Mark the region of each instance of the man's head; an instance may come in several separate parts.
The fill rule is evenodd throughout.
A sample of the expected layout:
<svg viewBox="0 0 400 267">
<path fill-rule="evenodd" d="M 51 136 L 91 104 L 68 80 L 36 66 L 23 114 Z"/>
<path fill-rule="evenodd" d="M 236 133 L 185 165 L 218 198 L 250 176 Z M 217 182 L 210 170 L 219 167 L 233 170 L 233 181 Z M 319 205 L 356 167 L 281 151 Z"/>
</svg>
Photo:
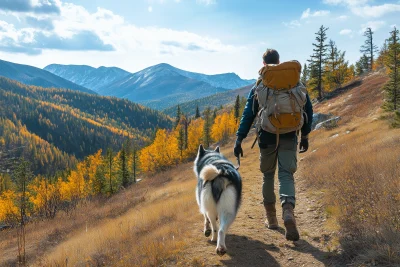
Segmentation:
<svg viewBox="0 0 400 267">
<path fill-rule="evenodd" d="M 263 61 L 264 65 L 269 64 L 278 64 L 280 63 L 279 58 L 279 53 L 274 49 L 267 49 L 267 50 L 263 55 Z"/>
</svg>

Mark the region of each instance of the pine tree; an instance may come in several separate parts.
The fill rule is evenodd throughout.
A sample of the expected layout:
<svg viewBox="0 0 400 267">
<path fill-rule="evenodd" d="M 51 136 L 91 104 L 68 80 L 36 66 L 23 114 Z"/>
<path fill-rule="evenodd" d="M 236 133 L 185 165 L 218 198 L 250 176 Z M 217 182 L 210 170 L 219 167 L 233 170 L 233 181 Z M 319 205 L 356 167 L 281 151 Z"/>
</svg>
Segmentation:
<svg viewBox="0 0 400 267">
<path fill-rule="evenodd" d="M 235 101 L 234 109 L 234 113 L 235 121 L 237 122 L 239 120 L 240 112 L 240 98 L 238 94 Z"/>
<path fill-rule="evenodd" d="M 112 181 L 113 177 L 113 170 L 114 154 L 111 148 L 108 148 L 107 151 L 106 160 L 108 169 L 109 179 L 109 190 L 110 194 L 112 194 L 114 193 L 113 189 L 113 185 Z"/>
<path fill-rule="evenodd" d="M 211 141 L 211 132 L 212 120 L 211 111 L 210 107 L 207 107 L 203 114 L 204 116 L 204 125 L 203 132 L 204 144 L 207 149 L 210 145 Z"/>
<path fill-rule="evenodd" d="M 180 152 L 180 157 L 182 160 L 183 156 L 184 145 L 185 139 L 185 135 L 184 128 L 182 124 L 180 124 L 177 128 L 178 132 L 177 137 L 178 144 L 178 148 Z"/>
<path fill-rule="evenodd" d="M 365 55 L 364 55 L 356 62 L 355 67 L 355 71 L 357 76 L 359 76 L 367 72 L 368 72 L 369 68 L 368 57 Z"/>
<path fill-rule="evenodd" d="M 399 31 L 395 27 L 391 33 L 391 37 L 389 39 L 389 44 L 385 64 L 389 71 L 389 81 L 385 84 L 384 89 L 386 93 L 386 99 L 385 108 L 389 111 L 400 111 L 400 50 Z"/>
<path fill-rule="evenodd" d="M 301 81 L 303 85 L 307 86 L 308 81 L 309 77 L 309 70 L 306 63 L 305 63 L 303 68 L 302 73 Z"/>
<path fill-rule="evenodd" d="M 175 128 L 178 126 L 181 118 L 182 113 L 181 112 L 180 105 L 178 105 L 177 108 L 177 112 L 175 122 Z"/>
<path fill-rule="evenodd" d="M 326 62 L 324 79 L 325 77 L 326 86 L 328 90 L 332 90 L 337 88 L 341 86 L 345 81 L 349 80 L 350 76 L 351 76 L 348 69 L 348 63 L 345 59 L 345 52 L 341 52 L 337 47 L 334 41 L 330 40 L 328 48 L 328 56 Z"/>
<path fill-rule="evenodd" d="M 323 89 L 322 84 L 322 80 L 324 72 L 324 68 L 326 60 L 327 53 L 327 49 L 328 45 L 324 43 L 327 39 L 326 32 L 329 28 L 327 28 L 322 25 L 319 30 L 316 34 L 316 43 L 313 43 L 314 49 L 313 48 L 314 53 L 309 61 L 311 66 L 310 65 L 311 70 L 310 75 L 310 80 L 309 85 L 313 88 L 310 90 L 316 90 L 318 94 L 318 99 L 322 99 L 322 91 Z"/>
<path fill-rule="evenodd" d="M 120 168 L 119 173 L 120 171 L 120 176 L 122 185 L 125 189 L 130 183 L 128 167 L 128 163 L 127 150 L 126 144 L 124 144 L 119 154 Z"/>
<path fill-rule="evenodd" d="M 196 108 L 195 119 L 200 118 L 201 115 L 200 114 L 199 108 L 197 104 Z"/>
<path fill-rule="evenodd" d="M 106 182 L 105 171 L 106 173 L 105 166 L 102 164 L 100 164 L 97 168 L 95 174 L 95 178 L 93 183 L 92 184 L 93 189 L 92 189 L 95 194 L 101 194 L 105 193 L 106 189 Z"/>
<path fill-rule="evenodd" d="M 132 165 L 133 179 L 133 183 L 136 183 L 137 179 L 137 174 L 139 158 L 138 147 L 135 142 L 134 144 L 133 142 L 132 151 Z"/>
<path fill-rule="evenodd" d="M 19 224 L 17 237 L 18 239 L 18 259 L 19 263 L 25 265 L 26 261 L 25 255 L 25 227 L 26 219 L 28 211 L 29 197 L 27 190 L 28 185 L 33 175 L 30 169 L 29 162 L 22 159 L 20 163 L 17 167 L 14 174 L 14 179 L 16 183 L 18 195 L 18 199 L 17 204 L 19 211 L 19 216 L 18 221 Z"/>
<path fill-rule="evenodd" d="M 378 52 L 378 48 L 373 42 L 373 32 L 371 28 L 369 27 L 365 30 L 364 35 L 366 38 L 364 45 L 361 46 L 360 52 L 364 54 L 368 59 L 368 71 L 372 71 L 374 67 L 374 54 Z"/>
</svg>

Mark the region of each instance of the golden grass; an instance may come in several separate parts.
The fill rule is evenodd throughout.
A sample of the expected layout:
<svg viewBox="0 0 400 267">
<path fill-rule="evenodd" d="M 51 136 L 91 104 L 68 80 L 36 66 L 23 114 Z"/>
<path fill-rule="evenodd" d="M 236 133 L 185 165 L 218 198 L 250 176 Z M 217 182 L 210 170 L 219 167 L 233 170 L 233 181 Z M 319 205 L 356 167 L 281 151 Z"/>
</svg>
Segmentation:
<svg viewBox="0 0 400 267">
<path fill-rule="evenodd" d="M 186 245 L 185 238 L 186 232 L 192 229 L 187 225 L 188 221 L 201 220 L 196 204 L 194 190 L 196 182 L 192 169 L 192 163 L 182 165 L 169 171 L 149 177 L 128 189 L 108 199 L 91 200 L 80 204 L 78 208 L 68 215 L 61 213 L 53 220 L 43 221 L 27 225 L 28 265 L 33 266 L 157 266 L 167 265 L 172 262 L 177 262 L 179 258 L 179 252 L 183 250 Z M 15 264 L 16 246 L 14 230 L 6 232 L 0 232 L 0 266 Z"/>
<path fill-rule="evenodd" d="M 337 222 L 339 229 L 339 241 L 345 256 L 352 260 L 366 262 L 378 262 L 388 264 L 400 264 L 400 130 L 392 129 L 387 121 L 378 120 L 381 102 L 366 97 L 359 91 L 370 89 L 369 97 L 379 95 L 381 83 L 386 80 L 378 75 L 372 75 L 363 86 L 336 98 L 336 102 L 328 102 L 318 105 L 316 111 L 332 112 L 345 118 L 340 123 L 338 128 L 330 130 L 320 130 L 312 133 L 310 140 L 311 147 L 309 152 L 303 156 L 302 175 L 312 187 L 322 189 L 325 193 L 324 201 L 330 224 Z M 350 101 L 343 100 L 358 97 L 357 101 Z"/>
</svg>

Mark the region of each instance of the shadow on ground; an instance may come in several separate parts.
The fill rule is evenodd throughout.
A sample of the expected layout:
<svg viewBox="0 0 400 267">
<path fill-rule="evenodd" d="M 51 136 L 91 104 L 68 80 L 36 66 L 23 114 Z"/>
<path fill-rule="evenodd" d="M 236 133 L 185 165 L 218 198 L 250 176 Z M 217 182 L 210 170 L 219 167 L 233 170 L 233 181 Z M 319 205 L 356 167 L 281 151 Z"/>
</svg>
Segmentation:
<svg viewBox="0 0 400 267">
<path fill-rule="evenodd" d="M 228 251 L 227 254 L 232 258 L 225 260 L 221 260 L 222 263 L 227 266 L 268 266 L 270 267 L 281 266 L 275 259 L 267 250 L 275 249 L 269 245 L 268 245 L 257 240 L 250 239 L 246 236 L 232 235 L 227 235 L 226 239 L 226 243 L 228 247 Z"/>
</svg>

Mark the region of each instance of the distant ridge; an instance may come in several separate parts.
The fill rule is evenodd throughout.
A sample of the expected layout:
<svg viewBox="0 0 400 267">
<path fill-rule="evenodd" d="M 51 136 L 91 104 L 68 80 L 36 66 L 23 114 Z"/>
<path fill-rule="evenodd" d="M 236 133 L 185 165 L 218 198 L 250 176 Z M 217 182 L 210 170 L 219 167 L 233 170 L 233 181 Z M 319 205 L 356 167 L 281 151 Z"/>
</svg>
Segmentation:
<svg viewBox="0 0 400 267">
<path fill-rule="evenodd" d="M 70 81 L 90 89 L 94 91 L 98 91 L 98 89 L 116 81 L 131 74 L 131 73 L 119 68 L 115 67 L 106 67 L 102 66 L 98 68 L 93 67 L 85 65 L 72 65 L 50 64 L 43 69 Z"/>
<path fill-rule="evenodd" d="M 16 80 L 27 85 L 42 86 L 40 87 L 50 88 L 50 87 L 67 89 L 79 91 L 88 93 L 95 94 L 95 92 L 87 88 L 83 87 L 63 78 L 53 74 L 45 70 L 38 68 L 32 66 L 14 63 L 2 60 L 0 60 L 0 75 L 10 79 Z"/>
</svg>

